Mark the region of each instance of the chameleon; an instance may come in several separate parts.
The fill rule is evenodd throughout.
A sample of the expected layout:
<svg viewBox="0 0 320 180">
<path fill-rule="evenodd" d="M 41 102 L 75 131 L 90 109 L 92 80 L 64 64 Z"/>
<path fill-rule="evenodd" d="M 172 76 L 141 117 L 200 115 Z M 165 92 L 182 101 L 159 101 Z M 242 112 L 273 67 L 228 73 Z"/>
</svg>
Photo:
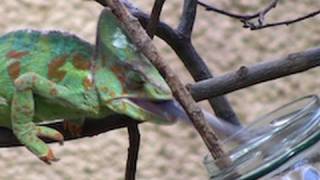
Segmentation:
<svg viewBox="0 0 320 180">
<path fill-rule="evenodd" d="M 51 149 L 41 138 L 48 138 L 63 143 L 64 138 L 62 134 L 56 130 L 42 125 L 43 122 L 49 122 L 59 119 L 64 120 L 65 127 L 74 135 L 79 135 L 85 118 L 98 119 L 117 113 L 126 115 L 138 121 L 149 121 L 161 124 L 170 124 L 181 118 L 188 119 L 184 111 L 175 100 L 169 87 L 158 71 L 136 47 L 132 42 L 127 33 L 109 9 L 104 9 L 98 19 L 96 44 L 93 45 L 72 34 L 58 31 L 17 30 L 6 34 L 0 37 L 0 126 L 12 129 L 15 136 L 24 146 L 41 160 L 48 164 L 58 160 Z"/>
</svg>

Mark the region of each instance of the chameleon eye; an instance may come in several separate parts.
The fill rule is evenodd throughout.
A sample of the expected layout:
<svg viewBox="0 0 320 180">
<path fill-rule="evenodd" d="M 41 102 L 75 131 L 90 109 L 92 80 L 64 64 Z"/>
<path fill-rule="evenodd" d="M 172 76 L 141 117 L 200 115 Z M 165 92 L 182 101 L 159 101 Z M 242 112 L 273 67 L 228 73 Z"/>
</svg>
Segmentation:
<svg viewBox="0 0 320 180">
<path fill-rule="evenodd" d="M 129 88 L 132 89 L 137 89 L 142 88 L 145 82 L 145 80 L 142 74 L 139 73 L 134 71 L 132 71 L 127 74 L 128 79 L 126 83 Z"/>
</svg>

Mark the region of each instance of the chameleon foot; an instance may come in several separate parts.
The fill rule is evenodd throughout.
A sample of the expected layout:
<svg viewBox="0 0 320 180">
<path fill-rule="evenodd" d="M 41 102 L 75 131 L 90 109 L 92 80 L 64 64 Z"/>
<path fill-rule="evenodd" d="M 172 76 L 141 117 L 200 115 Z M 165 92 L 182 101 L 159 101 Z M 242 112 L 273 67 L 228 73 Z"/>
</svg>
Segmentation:
<svg viewBox="0 0 320 180">
<path fill-rule="evenodd" d="M 26 128 L 22 129 L 16 128 L 14 129 L 14 133 L 21 143 L 25 145 L 29 150 L 43 161 L 48 164 L 52 164 L 50 163 L 58 160 L 54 155 L 52 151 L 47 144 L 42 141 L 39 137 L 45 137 L 45 138 L 57 141 L 61 144 L 63 144 L 63 142 L 64 138 L 62 134 L 56 130 L 48 127 L 31 125 L 30 123 L 29 128 L 30 129 Z"/>
</svg>

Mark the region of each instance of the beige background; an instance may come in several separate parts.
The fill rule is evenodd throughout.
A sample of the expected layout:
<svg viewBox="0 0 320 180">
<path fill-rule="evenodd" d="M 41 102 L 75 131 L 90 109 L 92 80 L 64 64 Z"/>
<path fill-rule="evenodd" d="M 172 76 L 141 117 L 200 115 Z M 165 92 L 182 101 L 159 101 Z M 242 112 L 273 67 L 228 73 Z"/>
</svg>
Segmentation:
<svg viewBox="0 0 320 180">
<path fill-rule="evenodd" d="M 193 41 L 197 49 L 205 59 L 211 70 L 218 74 L 238 68 L 242 65 L 251 64 L 315 46 L 319 44 L 319 17 L 288 27 L 280 27 L 253 32 L 242 28 L 240 23 L 227 17 L 204 11 L 200 7 L 193 37 Z M 48 166 L 39 161 L 24 148 L 0 149 L 0 179 L 21 179 L 25 180 L 46 179 L 62 180 L 77 179 L 82 180 L 123 179 L 127 146 L 127 138 L 126 129 L 99 135 L 98 137 L 84 139 L 66 143 L 63 147 L 52 145 L 55 152 L 61 159 L 58 163 Z M 203 157 L 206 153 L 206 149 L 195 131 L 189 126 L 182 124 L 178 124 L 171 126 L 160 126 L 145 123 L 141 126 L 142 142 L 138 167 L 138 179 L 192 179 L 196 180 L 207 178 L 202 162 Z M 100 6 L 93 2 L 80 0 L 13 0 L 1 2 L 0 11 L 0 34 L 22 28 L 45 29 L 58 29 L 74 33 L 93 43 L 95 36 L 95 28 L 98 15 L 101 10 Z M 234 108 L 244 122 L 252 120 L 257 116 L 269 111 L 278 106 L 298 97 L 319 92 L 319 70 L 316 69 L 302 74 L 266 83 L 233 93 L 228 96 Z M 268 20 L 276 20 L 300 15 L 316 9 L 320 6 L 318 0 L 308 0 L 304 1 L 292 0 L 282 2 L 272 15 L 268 16 Z M 185 82 L 191 82 L 191 78 L 185 72 L 184 68 L 170 48 L 156 38 L 156 43 L 168 62 Z M 239 12 L 252 12 L 268 1 L 241 1 L 216 2 L 221 7 Z M 166 4 L 162 19 L 173 26 L 179 19 L 181 0 L 169 0 Z M 136 0 L 135 3 L 149 11 L 153 1 Z M 200 105 L 207 107 L 205 102 Z"/>
</svg>

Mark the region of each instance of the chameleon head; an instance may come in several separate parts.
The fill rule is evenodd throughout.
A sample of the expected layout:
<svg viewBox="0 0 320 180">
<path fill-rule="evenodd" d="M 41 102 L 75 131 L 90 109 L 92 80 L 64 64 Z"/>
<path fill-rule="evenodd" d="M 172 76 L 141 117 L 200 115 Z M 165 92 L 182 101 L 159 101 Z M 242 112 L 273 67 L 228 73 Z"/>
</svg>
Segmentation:
<svg viewBox="0 0 320 180">
<path fill-rule="evenodd" d="M 97 65 L 95 81 L 102 100 L 106 106 L 114 112 L 127 115 L 135 119 L 143 121 L 148 120 L 163 123 L 172 122 L 176 120 L 176 117 L 168 112 L 168 109 L 176 108 L 174 103 L 172 103 L 173 97 L 170 89 L 167 84 L 157 70 L 144 55 L 140 53 L 129 37 L 126 32 L 117 19 L 107 8 L 101 14 L 99 19 L 96 46 L 95 58 Z"/>
</svg>

